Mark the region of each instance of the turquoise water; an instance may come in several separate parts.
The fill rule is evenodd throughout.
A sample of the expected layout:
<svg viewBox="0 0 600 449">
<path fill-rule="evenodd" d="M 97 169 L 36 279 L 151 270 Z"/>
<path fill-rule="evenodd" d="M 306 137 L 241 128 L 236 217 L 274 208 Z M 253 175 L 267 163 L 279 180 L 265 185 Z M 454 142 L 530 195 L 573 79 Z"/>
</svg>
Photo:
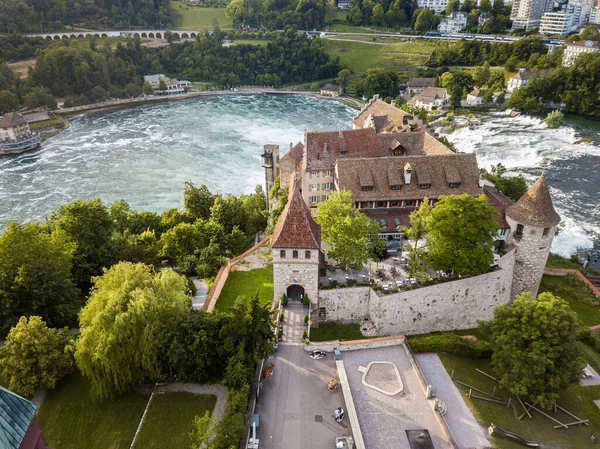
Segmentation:
<svg viewBox="0 0 600 449">
<path fill-rule="evenodd" d="M 290 95 L 253 95 L 247 96 L 197 98 L 79 116 L 72 119 L 70 128 L 43 143 L 40 151 L 0 159 L 0 228 L 10 220 L 22 222 L 41 219 L 58 206 L 77 198 L 100 198 L 108 203 L 123 198 L 138 210 L 162 211 L 172 207 L 182 207 L 184 181 L 191 181 L 197 185 L 205 184 L 214 192 L 239 194 L 252 191 L 257 184 L 264 184 L 264 172 L 261 167 L 263 144 L 280 144 L 282 154 L 288 151 L 290 142 L 302 141 L 304 125 L 310 130 L 342 129 L 350 127 L 354 111 L 337 102 Z"/>
</svg>

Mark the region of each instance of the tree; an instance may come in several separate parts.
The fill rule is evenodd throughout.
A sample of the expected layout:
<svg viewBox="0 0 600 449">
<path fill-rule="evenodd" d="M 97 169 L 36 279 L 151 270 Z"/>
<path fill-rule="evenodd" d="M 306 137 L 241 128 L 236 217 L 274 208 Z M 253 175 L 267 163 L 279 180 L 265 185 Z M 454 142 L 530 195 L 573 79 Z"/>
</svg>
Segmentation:
<svg viewBox="0 0 600 449">
<path fill-rule="evenodd" d="M 246 229 L 247 220 L 247 216 L 242 199 L 230 194 L 223 196 L 218 194 L 210 210 L 210 216 L 212 221 L 221 225 L 226 233 L 231 233 L 234 227 L 237 227 L 244 230 Z"/>
<path fill-rule="evenodd" d="M 377 69 L 370 69 L 355 83 L 356 93 L 361 96 L 371 97 L 375 94 L 379 94 L 381 98 L 390 97 L 396 97 L 398 94 L 398 76 L 397 72 L 393 70 Z"/>
<path fill-rule="evenodd" d="M 17 111 L 19 108 L 19 98 L 13 93 L 7 90 L 2 90 L 0 93 L 0 113 L 4 113 L 8 112 Z"/>
<path fill-rule="evenodd" d="M 490 66 L 489 62 L 485 61 L 483 65 L 475 68 L 473 72 L 473 79 L 477 86 L 482 86 L 488 83 L 491 74 L 490 70 Z"/>
<path fill-rule="evenodd" d="M 515 298 L 511 305 L 505 304 L 494 311 L 494 318 L 489 324 L 493 336 L 492 345 L 493 350 L 492 365 L 499 378 L 500 385 L 508 389 L 511 393 L 537 403 L 542 407 L 549 408 L 555 403 L 561 392 L 570 384 L 578 381 L 585 363 L 580 357 L 580 351 L 576 338 L 578 327 L 578 317 L 564 300 L 547 292 L 541 293 L 535 299 L 529 291 Z"/>
<path fill-rule="evenodd" d="M 189 309 L 190 303 L 185 279 L 169 268 L 156 273 L 147 265 L 121 262 L 106 270 L 102 276 L 95 278 L 92 292 L 85 307 L 80 312 L 80 335 L 76 343 L 75 360 L 82 374 L 90 380 L 92 396 L 100 399 L 113 398 L 128 391 L 146 378 L 156 380 L 160 373 L 159 359 L 168 345 L 167 336 L 171 335 Z"/>
<path fill-rule="evenodd" d="M 584 28 L 584 29 L 580 34 L 580 40 L 587 40 L 596 41 L 600 40 L 600 32 L 597 27 L 598 26 L 593 25 L 589 25 Z"/>
<path fill-rule="evenodd" d="M 450 106 L 454 109 L 460 108 L 461 106 L 461 101 L 463 89 L 459 86 L 458 85 L 454 87 L 453 87 L 451 91 L 450 100 Z"/>
<path fill-rule="evenodd" d="M 495 184 L 497 188 L 513 201 L 518 201 L 528 189 L 528 185 L 525 177 L 521 174 L 517 176 L 506 176 L 507 168 L 500 163 L 496 165 L 491 167 L 491 171 L 489 173 L 485 170 L 481 170 L 487 177 L 491 181 Z"/>
<path fill-rule="evenodd" d="M 411 226 L 404 229 L 407 241 L 405 248 L 410 262 L 409 267 L 409 272 L 411 277 L 416 277 L 420 279 L 424 278 L 427 270 L 426 251 L 423 245 L 423 241 L 426 237 L 432 210 L 428 198 L 424 198 L 419 208 L 410 213 L 410 220 Z"/>
<path fill-rule="evenodd" d="M 125 86 L 125 90 L 130 97 L 134 97 L 134 98 L 138 97 L 143 94 L 142 88 L 138 85 L 134 83 L 129 83 Z"/>
<path fill-rule="evenodd" d="M 195 219 L 199 218 L 206 219 L 210 218 L 210 211 L 215 201 L 216 195 L 212 194 L 205 184 L 199 187 L 195 187 L 191 182 L 185 182 L 184 187 L 184 206 L 188 214 Z"/>
<path fill-rule="evenodd" d="M 561 111 L 557 110 L 556 110 L 549 112 L 545 120 L 548 128 L 558 128 L 562 125 L 564 117 L 564 116 Z"/>
<path fill-rule="evenodd" d="M 460 1 L 458 0 L 449 0 L 445 10 L 446 15 L 449 16 L 452 12 L 457 11 L 459 10 L 460 6 Z"/>
<path fill-rule="evenodd" d="M 378 26 L 383 24 L 384 14 L 383 6 L 379 3 L 377 3 L 377 4 L 373 6 L 371 19 L 371 23 Z"/>
<path fill-rule="evenodd" d="M 342 87 L 343 90 L 345 91 L 348 85 L 351 73 L 349 69 L 343 69 L 338 73 L 338 77 L 336 79 L 336 84 L 337 84 Z"/>
<path fill-rule="evenodd" d="M 355 25 L 361 25 L 363 20 L 363 15 L 361 10 L 359 6 L 354 6 L 354 7 L 350 9 L 349 13 L 347 15 L 347 19 L 350 24 Z"/>
<path fill-rule="evenodd" d="M 49 328 L 39 316 L 33 316 L 29 317 L 21 317 L 17 325 L 10 330 L 4 347 L 0 347 L 0 364 L 3 368 L 3 376 L 7 379 L 10 389 L 24 396 L 31 396 L 40 388 L 49 389 L 54 388 L 58 382 L 68 374 L 73 364 L 73 356 L 66 348 L 70 340 L 67 328 L 59 329 Z"/>
<path fill-rule="evenodd" d="M 152 86 L 149 81 L 145 81 L 142 88 L 144 95 L 152 95 L 154 94 L 154 90 Z"/>
<path fill-rule="evenodd" d="M 483 99 L 485 103 L 492 103 L 494 100 L 494 93 L 492 89 L 486 89 L 484 92 L 484 94 Z"/>
<path fill-rule="evenodd" d="M 492 250 L 498 227 L 494 217 L 497 213 L 484 194 L 476 198 L 466 194 L 452 196 L 444 196 L 439 199 L 432 211 L 428 229 L 427 242 L 428 256 L 434 269 L 465 276 L 472 276 L 487 272 L 494 259 Z"/>
<path fill-rule="evenodd" d="M 361 267 L 368 261 L 371 255 L 372 242 L 377 239 L 380 229 L 379 225 L 364 214 L 355 209 L 352 194 L 348 191 L 330 193 L 329 199 L 318 204 L 316 221 L 321 225 L 322 238 L 329 246 L 328 256 L 337 260 L 340 265 L 348 267 Z"/>
<path fill-rule="evenodd" d="M 483 12 L 489 12 L 493 9 L 492 4 L 490 0 L 481 0 L 479 4 L 479 10 Z"/>
<path fill-rule="evenodd" d="M 160 78 L 159 81 L 158 89 L 163 92 L 167 90 L 167 85 L 163 78 Z"/>
<path fill-rule="evenodd" d="M 64 232 L 60 231 L 45 234 L 36 223 L 22 225 L 11 222 L 0 238 L 0 335 L 5 335 L 12 326 L 16 324 L 21 316 L 40 315 L 52 326 L 62 326 L 72 324 L 75 319 L 79 292 L 74 284 L 71 271 L 74 246 L 69 241 Z"/>
<path fill-rule="evenodd" d="M 418 14 L 415 23 L 415 30 L 420 32 L 424 32 L 429 31 L 433 27 L 434 21 L 434 15 L 432 11 L 427 8 L 423 8 Z"/>
<path fill-rule="evenodd" d="M 63 231 L 66 235 L 75 245 L 75 250 L 73 256 L 73 276 L 77 285 L 85 291 L 89 288 L 92 276 L 99 275 L 104 267 L 108 267 L 113 262 L 113 257 L 110 243 L 114 225 L 108 209 L 98 198 L 87 201 L 80 199 L 59 207 L 57 211 L 52 213 L 47 224 L 51 229 L 57 229 Z"/>
</svg>

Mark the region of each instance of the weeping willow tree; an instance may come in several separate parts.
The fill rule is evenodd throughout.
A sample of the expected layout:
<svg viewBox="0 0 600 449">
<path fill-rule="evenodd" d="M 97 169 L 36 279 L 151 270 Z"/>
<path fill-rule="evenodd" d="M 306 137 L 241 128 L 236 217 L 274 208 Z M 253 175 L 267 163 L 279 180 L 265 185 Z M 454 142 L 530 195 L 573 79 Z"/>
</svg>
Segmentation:
<svg viewBox="0 0 600 449">
<path fill-rule="evenodd" d="M 177 325 L 190 306 L 185 279 L 169 268 L 155 273 L 151 267 L 138 263 L 122 262 L 105 271 L 104 275 L 95 279 L 90 298 L 80 314 L 80 325 L 81 333 L 76 344 L 75 360 L 80 370 L 90 381 L 92 396 L 98 399 L 113 398 L 128 391 L 134 386 L 140 384 L 145 378 L 156 379 L 160 373 L 159 359 L 166 348 L 168 335 Z"/>
</svg>

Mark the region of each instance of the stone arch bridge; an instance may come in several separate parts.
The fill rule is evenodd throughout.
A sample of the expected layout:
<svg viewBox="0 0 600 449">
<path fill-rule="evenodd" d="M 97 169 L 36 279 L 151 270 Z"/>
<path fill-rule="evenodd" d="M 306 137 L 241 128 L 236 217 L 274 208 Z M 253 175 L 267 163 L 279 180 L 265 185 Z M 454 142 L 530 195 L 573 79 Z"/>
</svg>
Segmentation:
<svg viewBox="0 0 600 449">
<path fill-rule="evenodd" d="M 28 37 L 40 37 L 47 40 L 73 39 L 77 38 L 81 39 L 93 36 L 98 38 L 115 37 L 138 37 L 144 39 L 148 38 L 155 39 L 165 39 L 165 34 L 168 30 L 126 30 L 124 31 L 81 31 L 59 32 L 36 34 L 27 34 Z M 197 30 L 172 30 L 171 33 L 175 39 L 184 39 L 195 38 L 200 32 Z"/>
</svg>

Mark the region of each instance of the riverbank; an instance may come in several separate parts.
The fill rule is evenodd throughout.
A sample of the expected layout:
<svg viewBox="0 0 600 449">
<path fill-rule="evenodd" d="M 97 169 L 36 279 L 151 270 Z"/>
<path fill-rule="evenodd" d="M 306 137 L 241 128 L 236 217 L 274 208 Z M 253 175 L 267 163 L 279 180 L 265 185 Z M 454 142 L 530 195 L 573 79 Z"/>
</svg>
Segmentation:
<svg viewBox="0 0 600 449">
<path fill-rule="evenodd" d="M 67 108 L 63 108 L 53 112 L 62 116 L 68 116 L 84 112 L 89 112 L 106 110 L 110 109 L 135 106 L 160 102 L 179 101 L 199 97 L 228 96 L 266 94 L 278 95 L 277 94 L 298 95 L 308 97 L 312 97 L 330 101 L 338 101 L 347 106 L 359 109 L 362 105 L 358 100 L 348 97 L 330 97 L 322 96 L 317 92 L 285 89 L 265 88 L 244 88 L 238 89 L 213 91 L 191 92 L 181 95 L 157 96 L 145 96 L 136 98 L 112 100 L 108 101 Z"/>
</svg>

